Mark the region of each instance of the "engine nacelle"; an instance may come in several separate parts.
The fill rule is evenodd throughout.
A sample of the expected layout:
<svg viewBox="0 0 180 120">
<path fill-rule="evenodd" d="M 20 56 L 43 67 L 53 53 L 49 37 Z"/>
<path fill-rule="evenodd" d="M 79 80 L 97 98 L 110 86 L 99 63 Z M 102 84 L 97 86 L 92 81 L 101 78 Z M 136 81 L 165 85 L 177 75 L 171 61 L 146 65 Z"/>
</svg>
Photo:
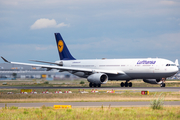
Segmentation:
<svg viewBox="0 0 180 120">
<path fill-rule="evenodd" d="M 87 80 L 92 83 L 98 84 L 102 84 L 107 83 L 108 80 L 108 76 L 106 74 L 102 73 L 95 73 L 87 77 Z"/>
<path fill-rule="evenodd" d="M 161 79 L 144 79 L 142 80 L 146 83 L 155 84 L 159 84 L 160 80 Z"/>
</svg>

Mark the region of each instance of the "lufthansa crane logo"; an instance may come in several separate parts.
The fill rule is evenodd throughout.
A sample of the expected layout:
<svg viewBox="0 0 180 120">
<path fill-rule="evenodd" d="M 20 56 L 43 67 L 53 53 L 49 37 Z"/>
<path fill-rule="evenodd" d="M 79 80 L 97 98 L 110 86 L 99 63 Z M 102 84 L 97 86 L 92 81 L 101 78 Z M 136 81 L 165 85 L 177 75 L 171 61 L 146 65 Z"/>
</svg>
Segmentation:
<svg viewBox="0 0 180 120">
<path fill-rule="evenodd" d="M 58 48 L 59 52 L 62 52 L 64 47 L 63 41 L 61 40 L 59 40 L 58 44 Z"/>
</svg>

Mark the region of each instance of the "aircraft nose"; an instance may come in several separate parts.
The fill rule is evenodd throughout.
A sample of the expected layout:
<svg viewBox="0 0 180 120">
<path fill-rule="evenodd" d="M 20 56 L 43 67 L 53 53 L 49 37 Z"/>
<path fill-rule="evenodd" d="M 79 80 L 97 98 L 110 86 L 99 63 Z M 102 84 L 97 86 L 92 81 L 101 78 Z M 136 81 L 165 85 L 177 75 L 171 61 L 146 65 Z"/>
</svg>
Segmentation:
<svg viewBox="0 0 180 120">
<path fill-rule="evenodd" d="M 172 68 L 168 70 L 168 73 L 171 73 L 168 75 L 172 76 L 176 74 L 179 70 L 179 68 L 175 66 L 172 66 L 174 67 L 170 67 Z"/>
<path fill-rule="evenodd" d="M 176 73 L 180 70 L 179 69 L 178 67 L 174 67 L 173 72 Z"/>
</svg>

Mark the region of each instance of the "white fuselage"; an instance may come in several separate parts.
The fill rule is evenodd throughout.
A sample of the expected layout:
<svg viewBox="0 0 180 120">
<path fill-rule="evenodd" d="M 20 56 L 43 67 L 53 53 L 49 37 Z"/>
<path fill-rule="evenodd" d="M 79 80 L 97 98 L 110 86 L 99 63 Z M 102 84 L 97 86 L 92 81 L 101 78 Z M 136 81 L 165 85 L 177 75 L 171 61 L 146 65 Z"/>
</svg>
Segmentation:
<svg viewBox="0 0 180 120">
<path fill-rule="evenodd" d="M 122 71 L 126 74 L 116 74 L 118 75 L 111 74 L 107 74 L 110 81 L 111 80 L 120 80 L 143 79 L 159 79 L 169 77 L 177 73 L 178 72 L 178 68 L 175 63 L 169 60 L 157 58 L 141 58 L 139 59 L 102 59 L 84 60 L 64 60 L 63 62 L 63 66 L 66 67 L 86 68 L 91 69 L 96 69 L 103 70 L 103 69 L 111 71 Z M 76 74 L 78 72 L 72 73 L 81 77 L 87 77 L 86 75 L 82 75 Z"/>
</svg>

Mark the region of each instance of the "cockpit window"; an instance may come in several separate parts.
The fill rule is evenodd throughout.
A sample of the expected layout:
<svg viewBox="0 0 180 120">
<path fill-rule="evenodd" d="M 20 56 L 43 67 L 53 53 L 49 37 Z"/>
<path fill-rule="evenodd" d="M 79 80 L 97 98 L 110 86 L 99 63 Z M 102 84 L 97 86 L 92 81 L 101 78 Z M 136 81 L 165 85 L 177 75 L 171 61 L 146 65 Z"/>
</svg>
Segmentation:
<svg viewBox="0 0 180 120">
<path fill-rule="evenodd" d="M 176 64 L 171 64 L 171 66 L 176 66 Z"/>
<path fill-rule="evenodd" d="M 176 66 L 176 64 L 166 64 L 166 66 Z"/>
</svg>

